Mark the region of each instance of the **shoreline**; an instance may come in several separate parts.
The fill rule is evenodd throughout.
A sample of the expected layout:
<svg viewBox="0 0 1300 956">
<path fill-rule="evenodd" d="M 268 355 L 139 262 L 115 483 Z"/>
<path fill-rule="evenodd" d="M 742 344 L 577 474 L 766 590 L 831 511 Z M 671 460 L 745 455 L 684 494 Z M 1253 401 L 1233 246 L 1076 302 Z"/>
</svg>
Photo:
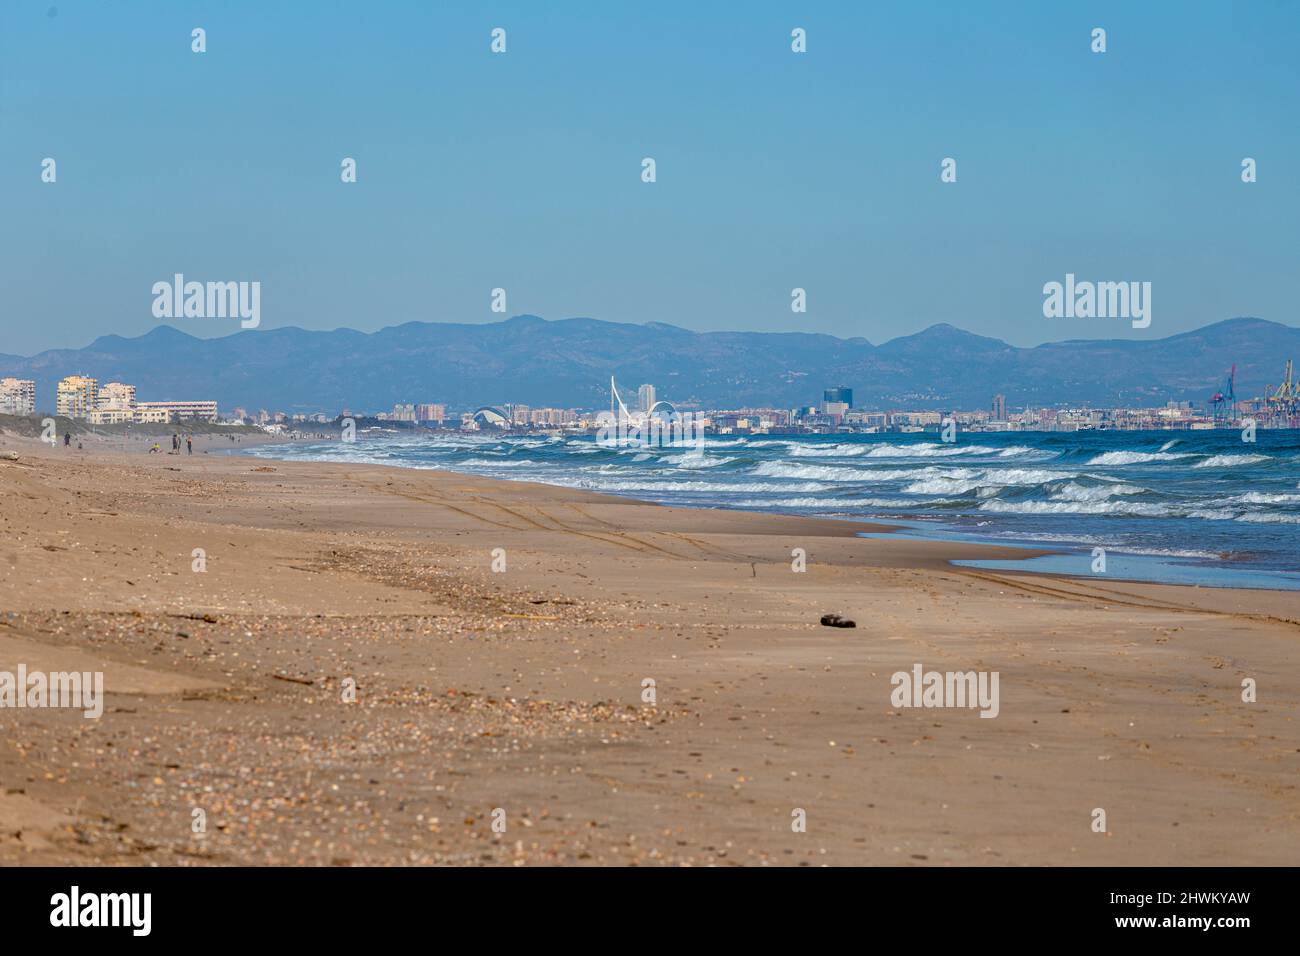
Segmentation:
<svg viewBox="0 0 1300 956">
<path fill-rule="evenodd" d="M 36 447 L 0 464 L 0 489 L 21 507 L 0 519 L 4 581 L 0 671 L 24 664 L 105 672 L 104 717 L 1 708 L 0 863 L 600 865 L 1017 865 L 1286 864 L 1300 849 L 1295 718 L 1300 711 L 1299 614 L 1291 592 L 1198 589 L 952 568 L 947 560 L 998 548 L 859 536 L 883 524 L 716 509 L 684 509 L 543 484 L 500 481 L 444 470 L 258 459 L 242 455 L 123 455 Z M 1002 703 L 996 720 L 967 709 L 895 708 L 889 676 L 916 666 L 1001 672 Z M 826 612 L 857 621 L 852 630 L 819 626 Z M 1109 832 L 1090 831 L 1093 808 L 1108 810 Z M 1242 679 L 1258 681 L 1259 702 L 1240 700 Z M 807 811 L 808 832 L 791 832 L 791 810 Z M 193 810 L 206 812 L 207 833 L 191 832 Z M 491 829 L 493 809 L 505 809 L 507 833 Z M 806 550 L 806 571 L 793 571 L 793 549 Z M 206 570 L 192 570 L 194 548 L 204 549 Z"/>
<path fill-rule="evenodd" d="M 925 541 L 983 547 L 996 550 L 1000 554 L 973 558 L 951 558 L 949 566 L 956 570 L 967 567 L 988 571 L 1005 571 L 1042 577 L 1071 579 L 1081 582 L 1094 580 L 1195 588 L 1290 592 L 1300 591 L 1300 578 L 1289 572 L 1228 565 L 1216 571 L 1221 580 L 1177 580 L 1167 572 L 1163 577 L 1152 568 L 1146 576 L 1106 573 L 1104 577 L 1035 566 L 1039 559 L 1066 557 L 1089 551 L 1094 544 L 1085 540 L 1006 542 L 969 533 L 950 520 L 920 515 L 904 518 L 859 517 L 847 514 L 811 515 L 753 507 L 741 508 L 724 504 L 667 503 L 615 492 L 591 492 L 654 506 L 677 507 L 700 511 L 719 510 L 735 513 L 866 523 L 875 528 L 865 534 L 912 536 Z M 1174 574 L 1185 569 L 1206 569 L 1209 579 L 1216 576 L 1208 559 L 1175 554 L 1165 555 L 1121 547 L 1109 547 L 1107 553 L 1144 565 L 1168 565 Z M 477 478 L 564 489 L 575 488 L 568 484 L 490 476 L 439 465 L 425 468 L 407 464 L 364 463 L 373 467 L 389 467 L 417 472 L 445 471 Z M 265 458 L 252 449 L 224 449 L 221 454 L 287 462 L 315 462 L 348 465 L 361 463 L 332 461 L 325 459 Z M 1284 584 L 1271 586 L 1257 582 L 1271 578 L 1284 580 Z M 260 443 L 259 446 L 297 443 L 286 440 Z M 957 564 L 963 560 L 991 562 L 987 564 Z M 1024 563 L 1024 568 L 1008 567 L 1011 562 Z M 927 524 L 943 529 L 927 533 Z M 1212 560 L 1224 561 L 1221 555 Z"/>
</svg>

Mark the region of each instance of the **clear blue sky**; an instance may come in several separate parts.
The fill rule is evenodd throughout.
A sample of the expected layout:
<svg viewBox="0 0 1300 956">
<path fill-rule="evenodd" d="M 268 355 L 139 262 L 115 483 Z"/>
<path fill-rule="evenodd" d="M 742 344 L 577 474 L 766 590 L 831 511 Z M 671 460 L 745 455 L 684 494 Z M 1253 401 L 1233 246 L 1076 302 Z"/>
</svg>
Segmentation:
<svg viewBox="0 0 1300 956">
<path fill-rule="evenodd" d="M 260 280 L 263 326 L 373 329 L 410 320 L 490 322 L 489 290 L 506 287 L 510 314 L 671 322 L 691 329 L 810 330 L 881 341 L 943 321 L 1022 345 L 1070 337 L 1163 336 L 1240 314 L 1295 324 L 1300 252 L 1300 4 L 1287 0 L 1196 2 L 511 3 L 6 0 L 0 4 L 0 352 L 24 354 L 153 328 L 151 285 L 179 271 L 196 280 Z M 1041 286 L 1069 272 L 1088 279 L 1152 281 L 1153 323 L 1143 332 L 1117 321 L 1043 318 Z M 192 319 L 170 323 L 200 336 L 236 332 L 233 322 Z M 508 53 L 489 53 L 489 30 L 507 29 Z M 342 157 L 357 158 L 359 183 L 340 183 Z M 808 314 L 789 311 L 793 286 L 808 289 Z M 958 183 L 939 183 L 939 162 L 957 158 Z M 1240 182 L 1242 157 L 1259 161 L 1259 183 Z M 1108 30 L 1108 53 L 1089 52 L 1092 27 Z M 641 157 L 657 159 L 658 183 L 640 182 Z M 40 161 L 57 159 L 58 184 L 40 183 Z M 792 54 L 789 33 L 806 27 L 809 53 Z M 208 53 L 190 52 L 190 30 L 207 29 Z"/>
</svg>

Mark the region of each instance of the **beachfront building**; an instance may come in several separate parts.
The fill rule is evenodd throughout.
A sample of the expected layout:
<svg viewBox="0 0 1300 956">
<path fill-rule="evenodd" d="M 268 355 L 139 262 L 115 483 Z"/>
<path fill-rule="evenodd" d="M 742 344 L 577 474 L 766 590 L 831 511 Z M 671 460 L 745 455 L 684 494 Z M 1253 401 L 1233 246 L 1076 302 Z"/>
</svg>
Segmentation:
<svg viewBox="0 0 1300 956">
<path fill-rule="evenodd" d="M 446 408 L 445 404 L 429 403 L 420 403 L 415 406 L 415 415 L 417 423 L 432 423 L 441 424 L 446 418 Z"/>
<path fill-rule="evenodd" d="M 87 423 L 93 425 L 103 425 L 157 423 L 168 423 L 172 416 L 166 408 L 149 408 L 136 406 L 132 408 L 98 408 L 90 410 L 86 416 Z"/>
<path fill-rule="evenodd" d="M 105 407 L 92 409 L 85 415 L 87 423 L 93 425 L 112 425 L 133 422 L 135 410 L 130 408 Z"/>
<path fill-rule="evenodd" d="M 848 411 L 844 417 L 844 423 L 872 431 L 881 431 L 888 427 L 888 414 L 881 412 L 871 412 L 860 410 L 856 411 Z"/>
<path fill-rule="evenodd" d="M 79 375 L 71 375 L 60 380 L 57 385 L 56 404 L 56 411 L 59 416 L 76 419 L 85 419 L 90 411 L 96 407 L 98 395 L 98 383 L 95 378 Z"/>
<path fill-rule="evenodd" d="M 99 388 L 97 396 L 96 408 L 103 410 L 130 410 L 136 406 L 136 386 L 119 382 L 109 382 Z"/>
<path fill-rule="evenodd" d="M 167 416 L 163 421 L 199 420 L 211 422 L 216 422 L 218 418 L 217 402 L 213 401 L 163 401 L 161 402 L 138 402 L 136 408 L 144 410 L 149 410 L 155 412 L 164 412 Z"/>
<path fill-rule="evenodd" d="M 17 415 L 30 415 L 35 413 L 35 382 L 31 380 L 24 380 L 13 377 L 0 378 L 0 414 Z"/>
<path fill-rule="evenodd" d="M 578 416 L 574 410 L 554 408 L 534 408 L 529 411 L 529 425 L 548 427 L 560 426 L 575 422 Z"/>
</svg>

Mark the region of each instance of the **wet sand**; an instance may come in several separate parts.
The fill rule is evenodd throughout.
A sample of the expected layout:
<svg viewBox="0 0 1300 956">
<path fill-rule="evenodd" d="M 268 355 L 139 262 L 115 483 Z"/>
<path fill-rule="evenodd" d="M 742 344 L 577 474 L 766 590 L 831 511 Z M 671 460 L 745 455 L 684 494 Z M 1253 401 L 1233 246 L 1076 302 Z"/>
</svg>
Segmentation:
<svg viewBox="0 0 1300 956">
<path fill-rule="evenodd" d="M 1025 556 L 1022 550 L 856 535 L 879 527 L 849 522 L 666 507 L 552 487 L 390 467 L 276 462 L 212 455 L 149 455 L 129 445 L 65 449 L 5 438 L 20 460 L 0 462 L 0 668 L 103 670 L 107 698 L 97 721 L 74 710 L 0 709 L 0 861 L 9 864 L 716 864 L 1019 865 L 1292 864 L 1300 855 L 1300 594 L 1201 589 L 951 568 L 950 558 Z M 893 707 L 890 674 L 924 668 L 1000 672 L 1000 712 Z M 820 626 L 826 612 L 856 620 L 853 630 Z M 1241 701 L 1243 677 L 1258 682 L 1258 703 Z M 1105 809 L 1108 833 L 1093 832 L 1093 809 Z M 806 550 L 807 572 L 792 571 L 792 550 Z M 794 811 L 806 813 L 806 833 L 791 830 Z"/>
</svg>

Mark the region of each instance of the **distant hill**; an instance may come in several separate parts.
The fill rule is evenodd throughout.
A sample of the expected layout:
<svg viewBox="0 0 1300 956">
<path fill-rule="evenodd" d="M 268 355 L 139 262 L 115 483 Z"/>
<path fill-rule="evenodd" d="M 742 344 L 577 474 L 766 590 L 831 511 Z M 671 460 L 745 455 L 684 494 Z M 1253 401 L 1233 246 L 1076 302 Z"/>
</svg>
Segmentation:
<svg viewBox="0 0 1300 956">
<path fill-rule="evenodd" d="M 994 393 L 1004 393 L 1010 409 L 1066 403 L 1100 406 L 1157 405 L 1173 399 L 1204 403 L 1236 362 L 1239 397 L 1253 397 L 1280 379 L 1286 358 L 1300 358 L 1300 329 L 1256 318 L 1235 318 L 1160 340 L 1076 340 L 1022 349 L 943 324 L 876 346 L 864 339 L 805 333 L 693 332 L 661 323 L 633 325 L 578 318 L 550 322 L 525 314 L 494 324 L 408 323 L 367 334 L 347 329 L 312 331 L 293 328 L 242 331 L 217 339 L 199 339 L 165 325 L 137 338 L 104 336 L 82 349 L 50 350 L 29 358 L 0 355 L 0 374 L 36 379 L 40 408 L 53 409 L 56 379 L 77 372 L 137 384 L 140 400 L 216 399 L 223 410 L 238 406 L 295 412 L 382 411 L 397 402 L 443 402 L 459 408 L 510 401 L 538 406 L 604 408 L 611 373 L 630 395 L 641 383 L 654 383 L 661 399 L 707 407 L 794 406 L 817 404 L 825 386 L 853 387 L 858 408 L 970 409 L 986 407 Z"/>
</svg>

